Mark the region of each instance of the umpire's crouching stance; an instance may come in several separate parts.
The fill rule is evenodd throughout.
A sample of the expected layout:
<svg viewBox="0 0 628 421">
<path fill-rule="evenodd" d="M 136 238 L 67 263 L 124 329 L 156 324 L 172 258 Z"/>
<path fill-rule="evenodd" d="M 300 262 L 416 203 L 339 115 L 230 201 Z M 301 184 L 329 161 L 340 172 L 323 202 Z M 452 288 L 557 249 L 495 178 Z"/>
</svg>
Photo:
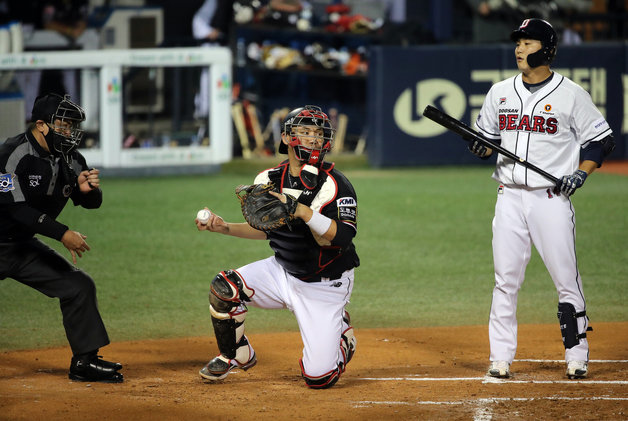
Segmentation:
<svg viewBox="0 0 628 421">
<path fill-rule="evenodd" d="M 66 97 L 50 94 L 36 98 L 32 112 L 32 123 L 25 133 L 6 140 L 0 147 L 0 279 L 10 277 L 51 297 L 58 297 L 67 337 L 73 352 L 69 373 L 70 380 L 122 383 L 121 365 L 103 360 L 97 355 L 99 348 L 109 343 L 109 338 L 98 310 L 95 285 L 90 276 L 75 267 L 67 260 L 33 236 L 39 234 L 61 241 L 70 252 L 74 261 L 90 248 L 81 233 L 72 230 L 56 220 L 70 197 L 75 204 L 89 209 L 98 208 L 102 202 L 102 192 L 99 187 L 99 171 L 87 167 L 85 159 L 76 149 L 83 137 L 78 125 L 86 118 L 83 109 Z"/>
</svg>

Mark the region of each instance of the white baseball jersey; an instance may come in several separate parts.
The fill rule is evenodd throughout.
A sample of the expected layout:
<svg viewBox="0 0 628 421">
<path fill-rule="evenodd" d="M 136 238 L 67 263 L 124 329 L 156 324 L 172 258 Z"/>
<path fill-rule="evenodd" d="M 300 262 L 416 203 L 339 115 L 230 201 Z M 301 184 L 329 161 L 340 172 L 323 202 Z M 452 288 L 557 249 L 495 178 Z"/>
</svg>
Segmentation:
<svg viewBox="0 0 628 421">
<path fill-rule="evenodd" d="M 499 154 L 493 178 L 500 183 L 493 222 L 493 250 L 495 273 L 495 284 L 489 321 L 490 360 L 513 362 L 517 347 L 517 322 L 516 313 L 518 293 L 524 280 L 525 270 L 531 256 L 532 244 L 537 249 L 551 276 L 557 290 L 559 303 L 571 303 L 578 313 L 586 310 L 582 281 L 578 270 L 575 246 L 575 211 L 568 196 L 553 193 L 554 182 Z M 572 174 L 580 165 L 580 149 L 611 134 L 611 129 L 584 89 L 560 74 L 554 73 L 552 79 L 532 93 L 524 86 L 521 74 L 495 84 L 488 93 L 475 126 L 485 137 L 495 140 L 500 139 L 503 147 L 558 178 Z M 588 361 L 589 349 L 587 340 L 583 337 L 577 345 L 565 350 L 565 360 Z M 585 333 L 589 322 L 584 316 L 577 319 L 577 333 Z"/>
<path fill-rule="evenodd" d="M 492 86 L 485 99 L 483 106 L 475 124 L 476 128 L 489 139 L 501 139 L 501 145 L 513 153 L 558 178 L 571 174 L 579 167 L 580 149 L 611 134 L 609 125 L 594 104 L 588 92 L 566 77 L 554 72 L 553 78 L 545 86 L 533 93 L 524 87 L 521 74 L 507 79 Z M 516 165 L 515 161 L 500 154 L 498 158 L 493 178 L 505 185 L 521 185 L 533 188 L 548 188 L 554 185 L 550 180 L 520 165 Z"/>
</svg>

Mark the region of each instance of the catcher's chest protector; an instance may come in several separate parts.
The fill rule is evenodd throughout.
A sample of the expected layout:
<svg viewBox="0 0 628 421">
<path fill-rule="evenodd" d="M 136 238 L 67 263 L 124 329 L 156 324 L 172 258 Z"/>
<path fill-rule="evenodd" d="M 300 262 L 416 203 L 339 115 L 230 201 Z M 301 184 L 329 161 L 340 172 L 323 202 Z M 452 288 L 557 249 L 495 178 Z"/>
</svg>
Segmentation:
<svg viewBox="0 0 628 421">
<path fill-rule="evenodd" d="M 324 163 L 319 173 L 316 186 L 312 189 L 304 188 L 302 193 L 298 198 L 298 202 L 309 207 L 312 203 L 314 199 L 318 194 L 328 176 L 328 172 L 333 166 L 333 164 L 327 165 Z M 282 190 L 284 186 L 284 175 L 286 175 L 289 170 L 289 165 L 286 164 L 269 171 L 268 176 L 271 182 L 272 182 L 277 186 L 281 186 Z"/>
</svg>

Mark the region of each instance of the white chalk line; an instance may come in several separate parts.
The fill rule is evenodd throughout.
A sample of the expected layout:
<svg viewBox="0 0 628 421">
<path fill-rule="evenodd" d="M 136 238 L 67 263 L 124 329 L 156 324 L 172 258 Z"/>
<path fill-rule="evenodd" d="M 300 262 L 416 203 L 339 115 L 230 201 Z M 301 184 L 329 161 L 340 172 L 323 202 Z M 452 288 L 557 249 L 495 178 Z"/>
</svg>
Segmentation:
<svg viewBox="0 0 628 421">
<path fill-rule="evenodd" d="M 456 382 L 465 381 L 482 381 L 482 383 L 524 384 L 615 384 L 624 385 L 628 384 L 628 381 L 614 380 L 588 380 L 584 379 L 564 380 L 525 380 L 503 379 L 496 378 L 489 376 L 485 376 L 481 377 L 469 377 L 447 378 L 403 377 L 399 377 L 363 378 L 359 378 L 355 380 L 374 381 L 414 381 L 437 382 L 447 382 L 452 381 Z"/>
<path fill-rule="evenodd" d="M 489 376 L 481 377 L 454 377 L 438 378 L 416 377 L 401 377 L 379 378 L 361 378 L 358 380 L 383 381 L 481 381 L 484 383 L 495 383 L 546 384 L 609 384 L 628 384 L 628 381 L 598 380 L 575 379 L 569 380 L 526 380 L 502 379 Z M 515 359 L 514 362 L 564 363 L 564 360 L 523 359 Z M 589 360 L 589 363 L 628 363 L 628 360 Z"/>
<path fill-rule="evenodd" d="M 549 363 L 565 363 L 565 360 L 557 360 L 535 359 L 515 359 L 514 362 L 526 362 Z M 589 360 L 589 363 L 628 363 L 628 360 Z"/>
<path fill-rule="evenodd" d="M 628 398 L 620 397 L 571 397 L 549 396 L 547 397 L 525 398 L 503 397 L 481 398 L 469 400 L 451 401 L 427 401 L 407 402 L 385 401 L 362 401 L 355 403 L 353 407 L 365 407 L 377 405 L 461 405 L 474 406 L 473 421 L 491 421 L 493 417 L 493 411 L 492 404 L 503 402 L 527 402 L 548 400 L 577 401 L 608 401 L 621 402 L 628 401 Z M 486 375 L 482 377 L 429 378 L 423 377 L 372 378 L 363 378 L 359 380 L 384 381 L 426 381 L 441 382 L 480 381 L 484 384 L 490 383 L 517 384 L 611 384 L 627 385 L 628 381 L 586 380 L 527 380 L 501 379 Z M 543 363 L 564 363 L 564 360 L 519 359 L 513 361 Z M 628 360 L 590 360 L 589 363 L 626 363 Z"/>
<path fill-rule="evenodd" d="M 420 401 L 412 402 L 390 401 L 361 401 L 355 402 L 354 406 L 365 405 L 398 405 L 402 406 L 425 405 L 463 405 L 476 404 L 481 405 L 504 402 L 526 402 L 548 400 L 577 401 L 628 401 L 628 397 L 605 397 L 601 396 L 585 397 L 572 397 L 550 396 L 545 396 L 541 397 L 497 397 L 473 399 L 453 401 Z"/>
<path fill-rule="evenodd" d="M 483 398 L 454 401 L 420 401 L 412 402 L 390 401 L 361 401 L 355 402 L 355 404 L 374 405 L 403 405 L 407 406 L 414 405 L 462 405 L 475 404 L 498 403 L 506 401 L 524 402 L 529 401 L 552 400 L 575 401 L 584 401 L 588 400 L 595 401 L 628 401 L 628 398 L 608 397 L 572 397 L 550 396 L 546 396 L 542 397 L 501 397 Z"/>
</svg>

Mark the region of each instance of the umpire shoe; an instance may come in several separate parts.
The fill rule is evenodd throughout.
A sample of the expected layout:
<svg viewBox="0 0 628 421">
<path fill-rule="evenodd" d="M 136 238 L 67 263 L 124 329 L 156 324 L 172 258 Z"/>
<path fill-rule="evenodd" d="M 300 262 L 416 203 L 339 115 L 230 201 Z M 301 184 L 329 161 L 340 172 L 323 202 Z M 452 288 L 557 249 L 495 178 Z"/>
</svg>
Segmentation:
<svg viewBox="0 0 628 421">
<path fill-rule="evenodd" d="M 239 368 L 245 371 L 254 366 L 257 362 L 255 353 L 250 359 L 246 364 L 241 364 L 234 359 L 229 359 L 221 355 L 219 355 L 211 360 L 208 364 L 199 371 L 200 376 L 206 379 L 214 381 L 225 379 L 232 369 Z"/>
<path fill-rule="evenodd" d="M 116 370 L 123 368 L 121 364 L 104 360 L 100 356 L 94 355 L 87 355 L 89 356 L 75 357 L 72 358 L 68 377 L 72 380 L 90 382 L 117 383 L 123 382 L 123 375 Z"/>
<path fill-rule="evenodd" d="M 500 378 L 508 378 L 511 374 L 509 368 L 511 364 L 506 361 L 501 360 L 499 361 L 493 361 L 489 367 L 488 374 L 493 377 Z"/>
<path fill-rule="evenodd" d="M 569 379 L 579 379 L 586 378 L 588 373 L 588 363 L 585 361 L 568 361 L 567 366 L 566 374 Z"/>
</svg>

